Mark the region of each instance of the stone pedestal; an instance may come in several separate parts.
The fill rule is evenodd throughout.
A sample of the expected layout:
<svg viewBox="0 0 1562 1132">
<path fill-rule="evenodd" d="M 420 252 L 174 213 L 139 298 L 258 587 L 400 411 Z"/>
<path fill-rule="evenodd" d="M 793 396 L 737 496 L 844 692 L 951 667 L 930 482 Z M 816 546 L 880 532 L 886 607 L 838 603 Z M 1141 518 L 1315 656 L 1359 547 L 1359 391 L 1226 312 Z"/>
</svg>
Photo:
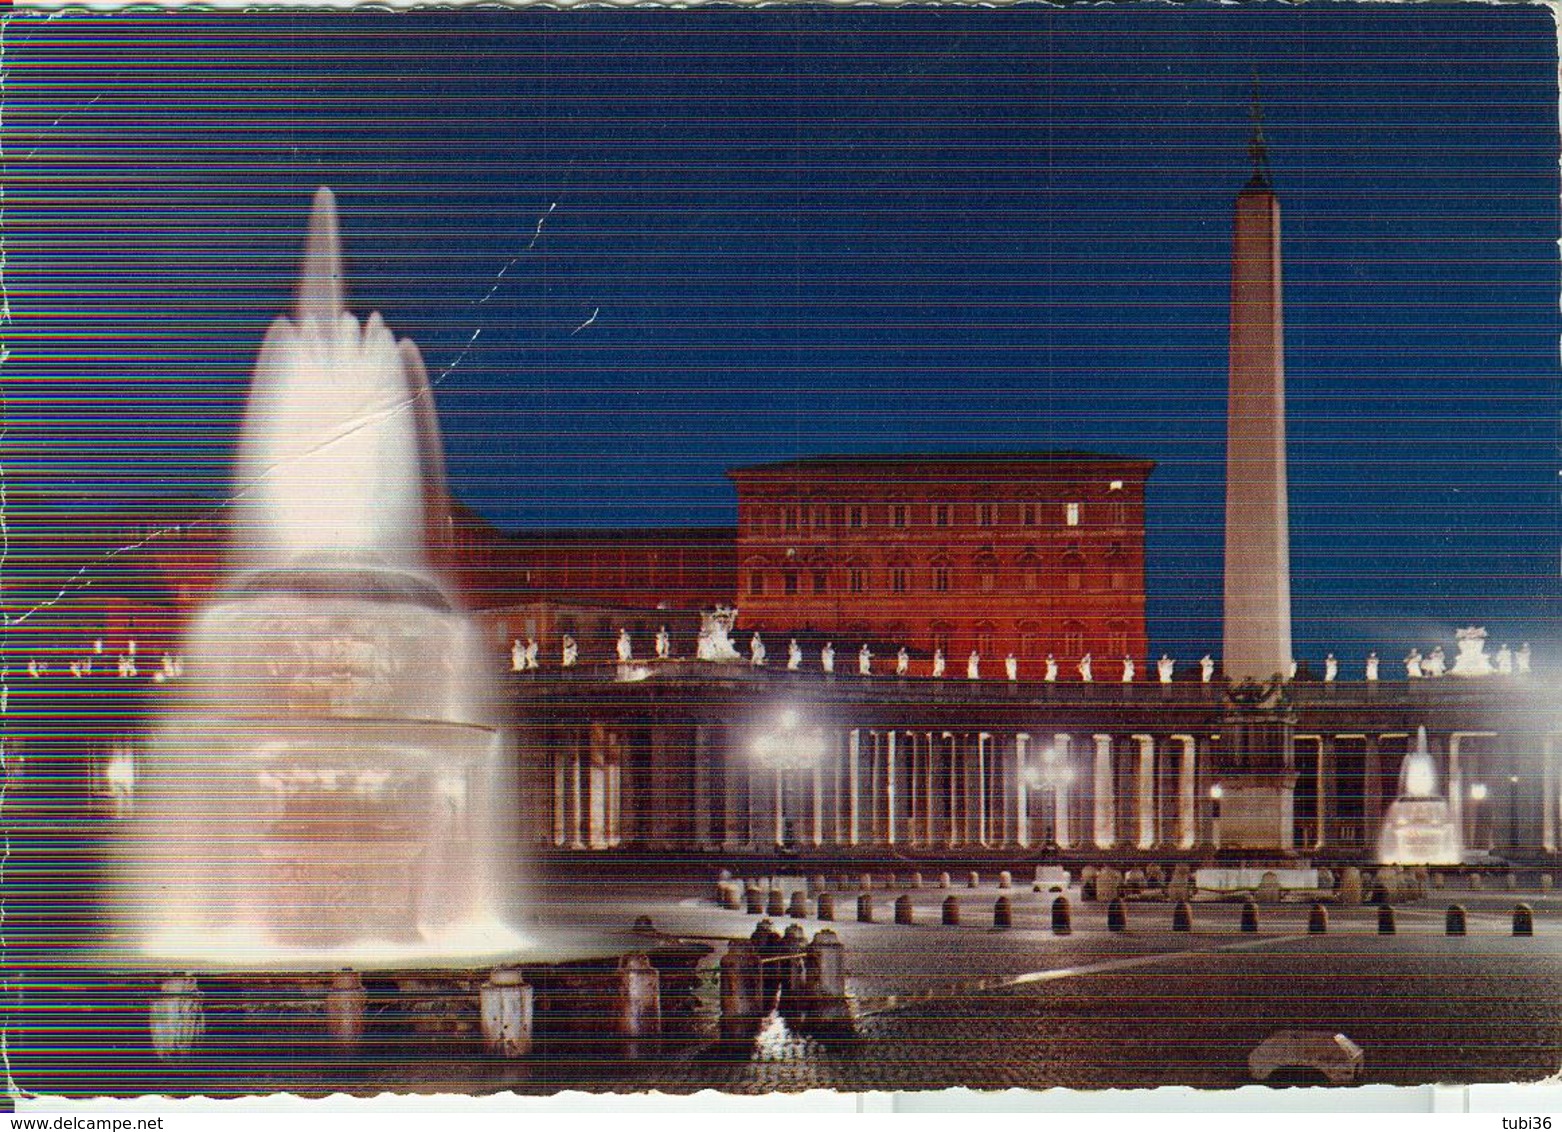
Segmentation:
<svg viewBox="0 0 1562 1132">
<path fill-rule="evenodd" d="M 1277 679 L 1261 684 L 1249 680 L 1228 690 L 1221 726 L 1221 736 L 1214 753 L 1217 792 L 1215 816 L 1217 847 L 1223 854 L 1288 856 L 1294 852 L 1294 795 L 1297 778 L 1293 750 L 1294 718 L 1285 684 Z"/>
</svg>

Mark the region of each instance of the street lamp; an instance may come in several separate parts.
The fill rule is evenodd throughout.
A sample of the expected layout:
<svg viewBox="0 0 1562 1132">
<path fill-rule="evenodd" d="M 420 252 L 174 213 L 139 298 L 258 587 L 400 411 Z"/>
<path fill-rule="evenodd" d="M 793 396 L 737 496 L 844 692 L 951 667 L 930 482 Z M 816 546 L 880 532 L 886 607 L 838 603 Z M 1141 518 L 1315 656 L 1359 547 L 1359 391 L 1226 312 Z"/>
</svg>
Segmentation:
<svg viewBox="0 0 1562 1132">
<path fill-rule="evenodd" d="M 1224 795 L 1223 784 L 1215 783 L 1209 788 L 1209 797 L 1211 801 L 1211 840 L 1213 847 L 1218 849 L 1220 845 L 1221 800 Z"/>
<path fill-rule="evenodd" d="M 775 839 L 777 846 L 792 844 L 791 822 L 787 817 L 787 788 L 797 772 L 813 770 L 821 762 L 826 747 L 823 732 L 805 727 L 801 715 L 795 708 L 787 707 L 777 713 L 771 729 L 760 733 L 753 741 L 752 752 L 756 762 L 774 775 L 775 819 Z"/>
<path fill-rule="evenodd" d="M 1518 824 L 1518 789 L 1519 779 L 1517 775 L 1509 775 L 1510 788 L 1509 795 L 1509 828 L 1508 847 L 1512 850 L 1516 850 L 1520 844 Z"/>
<path fill-rule="evenodd" d="M 1472 803 L 1472 816 L 1470 824 L 1472 831 L 1472 837 L 1476 844 L 1472 848 L 1476 847 L 1489 849 L 1491 845 L 1483 843 L 1488 839 L 1483 837 L 1483 828 L 1481 823 L 1482 811 L 1480 804 L 1485 801 L 1489 793 L 1487 785 L 1482 782 L 1476 782 L 1470 787 L 1469 796 Z"/>
<path fill-rule="evenodd" d="M 1066 800 L 1064 793 L 1074 780 L 1074 770 L 1072 764 L 1052 745 L 1041 750 L 1039 763 L 1027 763 L 1023 772 L 1025 783 L 1032 790 L 1045 791 L 1049 806 L 1042 847 L 1049 850 L 1057 847 L 1056 830 L 1064 811 Z"/>
</svg>

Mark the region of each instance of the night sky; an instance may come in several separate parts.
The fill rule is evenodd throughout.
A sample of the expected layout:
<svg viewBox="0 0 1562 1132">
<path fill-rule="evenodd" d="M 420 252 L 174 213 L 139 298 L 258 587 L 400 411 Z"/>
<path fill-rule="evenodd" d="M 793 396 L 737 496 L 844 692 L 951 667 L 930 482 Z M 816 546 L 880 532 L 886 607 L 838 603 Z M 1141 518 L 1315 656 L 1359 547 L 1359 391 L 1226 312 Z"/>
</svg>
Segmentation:
<svg viewBox="0 0 1562 1132">
<path fill-rule="evenodd" d="M 1152 650 L 1190 659 L 1218 647 L 1231 198 L 1248 177 L 1249 98 L 1256 72 L 1285 227 L 1293 583 L 1297 654 L 1317 666 L 1331 648 L 1354 679 L 1368 647 L 1392 659 L 1480 623 L 1499 641 L 1534 640 L 1539 667 L 1558 658 L 1558 128 L 1554 26 L 1544 8 L 1305 5 L 1226 8 L 556 11 L 11 18 L 5 30 L 4 148 L 8 326 L 6 479 L 13 522 L 52 522 L 60 513 L 220 499 L 249 370 L 266 323 L 287 306 L 312 189 L 333 185 L 343 214 L 352 305 L 420 343 L 435 378 L 453 485 L 464 500 L 503 527 L 734 523 L 728 466 L 823 454 L 1068 447 L 1156 459 L 1148 516 Z"/>
</svg>

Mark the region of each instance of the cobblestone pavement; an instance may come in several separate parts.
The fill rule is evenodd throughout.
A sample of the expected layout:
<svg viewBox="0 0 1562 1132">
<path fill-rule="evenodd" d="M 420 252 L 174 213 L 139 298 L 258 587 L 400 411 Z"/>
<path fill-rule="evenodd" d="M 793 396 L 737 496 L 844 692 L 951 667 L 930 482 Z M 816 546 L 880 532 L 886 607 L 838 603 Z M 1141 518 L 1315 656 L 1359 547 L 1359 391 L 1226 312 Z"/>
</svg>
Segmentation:
<svg viewBox="0 0 1562 1132">
<path fill-rule="evenodd" d="M 916 923 L 890 924 L 893 892 L 875 892 L 878 923 L 855 923 L 856 891 L 838 893 L 839 921 L 800 920 L 809 934 L 828 926 L 845 943 L 853 1018 L 846 1028 L 820 1034 L 773 1014 L 751 1040 L 715 1041 L 716 965 L 722 940 L 749 936 L 760 916 L 718 909 L 701 884 L 620 880 L 539 886 L 535 908 L 556 929 L 619 932 L 644 915 L 663 936 L 711 942 L 702 988 L 706 1031 L 699 1037 L 626 1059 L 617 1049 L 586 1057 L 550 1050 L 516 1064 L 446 1054 L 333 1063 L 306 1060 L 254 1069 L 240 1079 L 219 1056 L 169 1071 L 169 1089 L 197 1092 L 293 1091 L 548 1092 L 559 1089 L 763 1092 L 826 1088 L 848 1091 L 977 1088 L 1234 1087 L 1248 1082 L 1246 1055 L 1265 1036 L 1283 1027 L 1342 1031 L 1364 1048 L 1368 1083 L 1406 1084 L 1535 1081 L 1562 1068 L 1562 905 L 1551 892 L 1444 892 L 1395 908 L 1396 934 L 1379 935 L 1376 908 L 1330 906 L 1328 935 L 1308 934 L 1306 902 L 1261 906 L 1259 933 L 1239 932 L 1239 903 L 1197 901 L 1192 933 L 1171 932 L 1171 907 L 1163 901 L 1130 902 L 1127 932 L 1107 932 L 1105 909 L 1072 892 L 1073 934 L 1058 937 L 1050 929 L 1051 892 L 984 887 L 910 892 Z M 1445 937 L 1443 909 L 1453 899 L 1469 908 L 1467 937 Z M 1510 913 L 1519 899 L 1535 908 L 1535 937 L 1513 938 Z M 1013 928 L 993 930 L 992 905 L 1001 894 L 1012 902 Z M 941 925 L 939 907 L 951 893 L 961 899 L 962 925 Z M 803 882 L 795 877 L 777 884 L 787 896 Z"/>
<path fill-rule="evenodd" d="M 1072 899 L 1073 934 L 1059 938 L 1050 931 L 1051 894 L 989 887 L 960 891 L 963 925 L 940 925 L 938 910 L 948 891 L 912 891 L 916 925 L 803 922 L 810 931 L 829 925 L 845 941 L 857 1022 L 849 1037 L 809 1037 L 773 1015 L 750 1047 L 724 1047 L 634 1076 L 646 1086 L 678 1091 L 701 1086 L 743 1093 L 823 1087 L 850 1091 L 946 1088 L 1198 1086 L 1232 1087 L 1248 1083 L 1247 1054 L 1266 1036 L 1285 1027 L 1343 1032 L 1365 1049 L 1368 1081 L 1398 1085 L 1538 1080 L 1562 1069 L 1562 904 L 1550 893 L 1434 891 L 1423 901 L 1395 907 L 1395 934 L 1380 936 L 1377 908 L 1329 906 L 1329 933 L 1309 935 L 1305 901 L 1260 907 L 1260 933 L 1239 933 L 1239 903 L 1196 902 L 1193 933 L 1173 933 L 1166 902 L 1130 903 L 1128 932 L 1108 933 L 1104 906 Z M 720 911 L 701 901 L 639 901 L 633 907 L 664 931 L 746 935 L 760 916 Z M 1511 911 L 1521 898 L 1536 910 L 1534 938 L 1511 936 Z M 1445 937 L 1444 908 L 1455 899 L 1468 909 L 1468 936 Z M 993 931 L 991 906 L 999 894 L 1013 901 L 1014 928 Z M 621 916 L 630 908 L 603 902 L 590 918 Z M 843 894 L 837 905 L 855 916 L 855 894 Z M 875 911 L 889 917 L 888 898 Z"/>
</svg>

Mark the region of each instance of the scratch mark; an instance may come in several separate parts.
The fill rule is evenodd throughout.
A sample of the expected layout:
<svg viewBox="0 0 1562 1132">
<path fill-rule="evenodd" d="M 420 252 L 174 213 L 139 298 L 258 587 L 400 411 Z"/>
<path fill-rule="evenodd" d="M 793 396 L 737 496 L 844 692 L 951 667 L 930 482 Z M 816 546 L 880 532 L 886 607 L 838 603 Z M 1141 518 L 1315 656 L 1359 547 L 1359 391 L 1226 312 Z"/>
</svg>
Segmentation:
<svg viewBox="0 0 1562 1132">
<path fill-rule="evenodd" d="M 599 306 L 592 313 L 588 319 L 572 330 L 570 336 L 574 336 L 576 334 L 592 325 L 596 322 L 601 309 Z"/>
</svg>

